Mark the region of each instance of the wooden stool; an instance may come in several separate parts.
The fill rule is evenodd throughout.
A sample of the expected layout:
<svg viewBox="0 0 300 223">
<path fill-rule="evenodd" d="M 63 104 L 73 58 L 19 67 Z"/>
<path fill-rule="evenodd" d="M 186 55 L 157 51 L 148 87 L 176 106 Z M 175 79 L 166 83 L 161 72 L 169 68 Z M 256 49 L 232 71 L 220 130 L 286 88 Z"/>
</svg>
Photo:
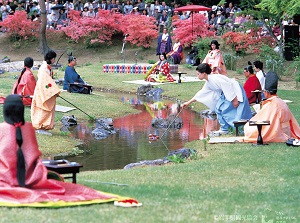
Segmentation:
<svg viewBox="0 0 300 223">
<path fill-rule="evenodd" d="M 247 120 L 240 120 L 238 121 L 234 121 L 233 123 L 236 130 L 236 136 L 239 136 L 238 129 L 239 126 L 243 126 L 249 121 Z"/>
<path fill-rule="evenodd" d="M 249 121 L 249 126 L 257 126 L 258 132 L 257 144 L 252 144 L 255 145 L 266 145 L 268 144 L 263 144 L 263 139 L 261 135 L 262 126 L 265 125 L 270 125 L 270 121 Z"/>
<path fill-rule="evenodd" d="M 260 90 L 254 90 L 256 91 L 252 91 L 250 92 L 255 93 L 256 97 L 256 104 L 257 104 L 261 103 L 259 101 L 259 93 L 260 95 L 262 91 Z"/>
<path fill-rule="evenodd" d="M 177 72 L 178 76 L 179 76 L 178 81 L 178 83 L 181 83 L 181 76 L 182 74 L 186 74 L 188 73 L 181 72 Z"/>
<path fill-rule="evenodd" d="M 79 173 L 79 169 L 84 166 L 81 165 L 81 164 L 74 162 L 70 162 L 66 160 L 43 160 L 42 162 L 46 167 L 47 169 L 55 172 L 61 174 L 73 174 L 70 176 L 63 177 L 66 179 L 72 179 L 72 183 L 75 183 L 76 185 L 76 174 Z"/>
</svg>

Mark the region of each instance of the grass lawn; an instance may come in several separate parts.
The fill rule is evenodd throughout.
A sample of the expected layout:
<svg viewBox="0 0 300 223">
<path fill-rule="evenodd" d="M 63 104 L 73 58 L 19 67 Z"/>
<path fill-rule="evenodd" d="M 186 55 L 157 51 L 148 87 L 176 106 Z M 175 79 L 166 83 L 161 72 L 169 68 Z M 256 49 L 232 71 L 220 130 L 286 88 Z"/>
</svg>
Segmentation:
<svg viewBox="0 0 300 223">
<path fill-rule="evenodd" d="M 208 144 L 205 149 L 203 142 L 199 140 L 187 143 L 184 147 L 197 149 L 199 157 L 195 160 L 188 160 L 184 163 L 157 167 L 138 168 L 129 170 L 90 171 L 78 173 L 77 182 L 92 187 L 92 188 L 135 198 L 144 205 L 139 208 L 124 208 L 116 207 L 110 203 L 106 204 L 56 209 L 9 208 L 0 208 L 0 222 L 123 222 L 201 222 L 205 223 L 216 222 L 274 222 L 300 222 L 300 210 L 299 206 L 300 196 L 300 149 L 296 147 L 289 147 L 282 143 L 272 143 L 266 146 L 253 146 L 249 144 Z M 126 104 L 121 104 L 117 98 L 109 98 L 93 95 L 81 95 L 62 93 L 63 97 L 82 108 L 88 108 L 88 113 L 93 114 L 98 117 L 116 117 L 135 111 Z M 121 83 L 122 80 L 130 80 L 141 79 L 142 75 L 126 74 L 103 74 L 102 69 L 102 64 L 94 64 L 77 68 L 83 79 L 98 88 L 116 89 L 128 92 L 136 92 L 137 85 Z M 53 136 L 38 136 L 39 144 L 43 153 L 49 154 L 60 151 L 66 151 L 78 142 L 65 135 L 60 134 L 57 127 L 53 132 Z M 184 101 L 191 98 L 204 83 L 198 83 L 169 84 L 161 85 L 164 91 L 164 95 Z M 300 109 L 299 91 L 293 90 L 279 90 L 278 95 L 283 98 L 294 102 L 288 105 L 296 118 L 300 123 Z M 9 94 L 15 79 L 11 78 L 12 74 L 6 74 L 1 77 L 1 94 Z M 77 110 L 73 114 L 80 119 L 87 119 L 86 115 Z M 205 109 L 200 103 L 193 103 L 194 109 L 198 110 Z M 127 184 L 127 186 L 116 186 L 105 182 L 112 182 L 122 184 Z M 56 120 L 58 126 L 62 114 L 57 113 Z M 26 120 L 30 120 L 29 109 L 26 109 Z M 61 105 L 69 106 L 58 98 L 57 103 Z M 57 77 L 62 77 L 63 71 L 57 72 Z M 2 106 L 0 106 L 1 114 L 0 121 L 3 121 L 2 112 Z M 195 75 L 192 69 L 188 75 Z M 101 91 L 95 93 L 101 95 Z"/>
</svg>

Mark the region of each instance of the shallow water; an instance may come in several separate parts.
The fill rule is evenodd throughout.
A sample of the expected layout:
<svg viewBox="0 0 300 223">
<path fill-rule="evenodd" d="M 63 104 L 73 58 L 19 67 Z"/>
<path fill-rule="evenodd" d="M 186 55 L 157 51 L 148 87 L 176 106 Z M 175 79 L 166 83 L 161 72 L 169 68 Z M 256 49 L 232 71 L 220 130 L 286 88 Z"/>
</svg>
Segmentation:
<svg viewBox="0 0 300 223">
<path fill-rule="evenodd" d="M 128 97 L 124 96 L 120 96 L 120 103 L 129 103 L 141 112 L 137 114 L 132 114 L 113 120 L 113 126 L 118 132 L 104 139 L 98 140 L 94 139 L 91 132 L 96 126 L 85 123 L 79 123 L 77 126 L 70 128 L 73 137 L 81 139 L 85 142 L 84 153 L 77 156 L 68 158 L 68 160 L 77 162 L 83 165 L 82 170 L 95 170 L 118 169 L 122 169 L 125 165 L 143 160 L 150 160 L 162 158 L 167 155 L 169 150 L 175 150 L 183 147 L 186 142 L 195 140 L 206 136 L 207 129 L 203 127 L 208 123 L 208 128 L 216 128 L 216 121 L 208 120 L 208 122 L 201 117 L 200 114 L 187 109 L 182 110 L 179 115 L 177 103 L 169 101 L 165 101 L 150 103 L 142 102 L 135 97 L 131 95 Z M 167 128 L 156 128 L 152 126 L 152 120 L 158 118 L 167 119 L 170 115 L 172 122 L 175 118 L 177 114 L 183 120 L 183 125 L 181 129 Z M 154 134 L 160 137 L 158 140 L 149 140 L 149 134 Z"/>
</svg>

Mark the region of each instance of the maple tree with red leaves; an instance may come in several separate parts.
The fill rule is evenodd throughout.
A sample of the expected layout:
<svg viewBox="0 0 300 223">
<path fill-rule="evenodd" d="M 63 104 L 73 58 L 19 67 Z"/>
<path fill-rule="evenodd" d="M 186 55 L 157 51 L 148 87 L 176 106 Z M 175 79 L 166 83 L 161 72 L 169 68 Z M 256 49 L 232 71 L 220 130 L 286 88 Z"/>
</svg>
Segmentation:
<svg viewBox="0 0 300 223">
<path fill-rule="evenodd" d="M 228 44 L 232 49 L 234 51 L 238 51 L 245 52 L 250 50 L 255 53 L 259 53 L 262 46 L 265 45 L 274 46 L 275 42 L 273 38 L 269 36 L 260 36 L 259 33 L 259 29 L 254 28 L 250 30 L 251 31 L 246 33 L 242 32 L 236 32 L 230 31 L 221 36 L 225 42 L 227 46 Z"/>
<path fill-rule="evenodd" d="M 99 10 L 98 17 L 94 18 L 80 17 L 80 13 L 74 10 L 69 12 L 69 17 L 70 21 L 68 27 L 62 27 L 62 31 L 70 38 L 76 42 L 80 40 L 88 40 L 90 44 L 99 43 L 105 43 L 109 45 L 112 43 L 112 38 L 113 34 L 118 33 L 129 34 L 127 41 L 134 45 L 141 46 L 148 48 L 153 40 L 153 39 L 157 38 L 157 30 L 154 24 L 154 19 L 152 18 L 140 15 L 124 15 L 117 13 L 110 13 L 110 11 L 104 10 Z"/>
<path fill-rule="evenodd" d="M 172 23 L 172 25 L 176 28 L 173 28 L 174 38 L 179 39 L 181 44 L 185 46 L 190 46 L 193 42 L 193 40 L 195 40 L 199 37 L 203 38 L 208 37 L 214 36 L 216 32 L 209 30 L 209 26 L 207 22 L 207 18 L 203 15 L 199 13 L 196 13 L 190 16 L 193 16 L 193 25 L 192 22 L 192 18 L 187 19 L 183 20 L 178 20 Z"/>
<path fill-rule="evenodd" d="M 2 26 L 2 29 L 5 29 L 9 36 L 14 38 L 25 39 L 29 38 L 30 37 L 34 37 L 38 36 L 38 32 L 40 27 L 40 22 L 38 21 L 31 21 L 31 20 L 27 18 L 27 15 L 26 11 L 17 11 L 12 15 L 8 15 L 6 19 L 4 21 L 0 22 L 0 26 Z"/>
</svg>

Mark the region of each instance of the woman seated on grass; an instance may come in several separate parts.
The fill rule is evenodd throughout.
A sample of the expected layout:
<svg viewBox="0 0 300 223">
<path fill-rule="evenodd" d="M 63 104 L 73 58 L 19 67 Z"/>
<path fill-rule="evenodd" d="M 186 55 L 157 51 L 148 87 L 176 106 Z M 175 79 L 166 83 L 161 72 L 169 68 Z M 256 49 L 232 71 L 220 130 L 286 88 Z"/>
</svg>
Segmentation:
<svg viewBox="0 0 300 223">
<path fill-rule="evenodd" d="M 146 76 L 145 80 L 151 82 L 164 82 L 168 81 L 170 82 L 174 82 L 175 80 L 171 74 L 170 71 L 170 66 L 167 60 L 166 55 L 165 53 L 161 53 L 160 55 L 159 53 L 159 61 L 155 63 L 152 67 L 148 72 Z"/>
<path fill-rule="evenodd" d="M 31 123 L 24 121 L 24 105 L 19 95 L 9 95 L 5 100 L 3 110 L 3 114 L 5 122 L 0 124 L 0 206 L 12 204 L 28 204 L 38 202 L 44 202 L 58 206 L 66 206 L 74 204 L 79 204 L 100 203 L 118 200 L 118 196 L 97 191 L 82 185 L 59 181 L 51 179 L 47 179 L 48 171 L 40 159 L 41 153 L 39 149 L 34 129 Z"/>
</svg>

